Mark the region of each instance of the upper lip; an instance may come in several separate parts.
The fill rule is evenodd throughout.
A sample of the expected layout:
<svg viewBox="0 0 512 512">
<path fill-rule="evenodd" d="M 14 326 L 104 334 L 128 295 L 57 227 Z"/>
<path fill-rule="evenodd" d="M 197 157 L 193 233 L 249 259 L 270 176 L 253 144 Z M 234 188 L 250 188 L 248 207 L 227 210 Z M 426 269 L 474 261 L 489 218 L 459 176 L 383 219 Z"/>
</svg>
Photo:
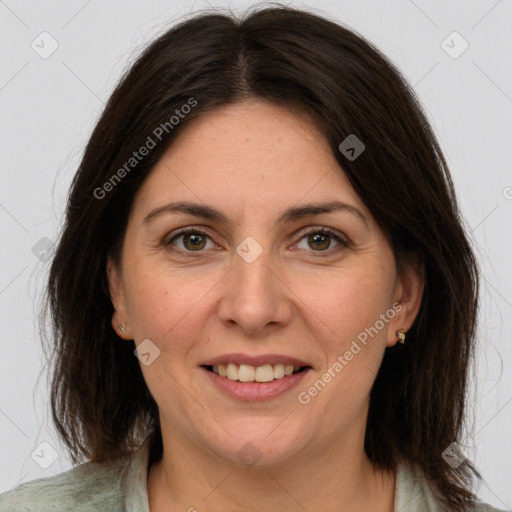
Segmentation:
<svg viewBox="0 0 512 512">
<path fill-rule="evenodd" d="M 302 360 L 289 356 L 278 354 L 265 354 L 253 356 L 240 353 L 232 353 L 218 356 L 210 359 L 202 363 L 201 366 L 212 366 L 220 364 L 232 363 L 239 364 L 248 364 L 256 367 L 265 365 L 266 364 L 280 364 L 307 367 L 311 366 L 310 364 Z"/>
</svg>

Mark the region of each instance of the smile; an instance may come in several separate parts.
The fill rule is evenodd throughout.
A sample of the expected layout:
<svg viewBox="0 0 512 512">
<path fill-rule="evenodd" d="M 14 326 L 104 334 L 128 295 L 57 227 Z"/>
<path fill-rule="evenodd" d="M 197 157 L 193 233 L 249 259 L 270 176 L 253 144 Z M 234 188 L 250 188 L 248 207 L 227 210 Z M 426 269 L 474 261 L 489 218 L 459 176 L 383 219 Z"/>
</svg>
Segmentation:
<svg viewBox="0 0 512 512">
<path fill-rule="evenodd" d="M 306 367 L 281 363 L 271 364 L 266 364 L 259 366 L 255 366 L 248 364 L 224 363 L 206 366 L 207 369 L 215 374 L 233 381 L 248 382 L 256 382 L 260 383 L 271 382 L 278 379 L 282 379 L 304 370 Z"/>
<path fill-rule="evenodd" d="M 313 369 L 313 365 L 306 360 L 300 359 L 294 356 L 282 354 L 251 354 L 240 352 L 236 353 L 227 353 L 202 361 L 199 367 L 203 374 L 214 387 L 223 394 L 235 399 L 245 401 L 257 401 L 266 400 L 283 395 L 297 386 Z"/>
<path fill-rule="evenodd" d="M 251 355 L 240 353 L 232 353 L 218 356 L 203 362 L 199 367 L 203 374 L 214 387 L 223 394 L 237 400 L 248 401 L 260 401 L 272 399 L 285 394 L 298 386 L 313 368 L 308 362 L 290 356 L 274 354 L 257 355 Z"/>
</svg>

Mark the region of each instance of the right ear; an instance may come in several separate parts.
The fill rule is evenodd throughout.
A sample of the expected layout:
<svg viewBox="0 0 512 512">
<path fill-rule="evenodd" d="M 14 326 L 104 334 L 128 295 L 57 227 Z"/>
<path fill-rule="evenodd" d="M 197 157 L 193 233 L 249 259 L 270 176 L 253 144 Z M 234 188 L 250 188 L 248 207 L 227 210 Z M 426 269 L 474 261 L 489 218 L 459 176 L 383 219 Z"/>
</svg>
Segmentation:
<svg viewBox="0 0 512 512">
<path fill-rule="evenodd" d="M 109 295 L 114 307 L 114 312 L 112 316 L 112 326 L 117 335 L 126 340 L 132 339 L 126 302 L 123 279 L 121 270 L 117 264 L 109 257 L 107 260 L 107 272 Z M 125 332 L 123 332 L 119 326 L 124 325 Z"/>
</svg>

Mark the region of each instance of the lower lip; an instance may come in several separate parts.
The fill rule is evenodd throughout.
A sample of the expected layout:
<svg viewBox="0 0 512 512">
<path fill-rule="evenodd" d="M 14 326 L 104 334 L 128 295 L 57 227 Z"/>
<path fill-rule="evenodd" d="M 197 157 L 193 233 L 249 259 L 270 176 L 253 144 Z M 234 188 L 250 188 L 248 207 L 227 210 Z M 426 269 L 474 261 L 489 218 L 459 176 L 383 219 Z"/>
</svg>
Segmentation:
<svg viewBox="0 0 512 512">
<path fill-rule="evenodd" d="M 305 377 L 309 373 L 310 368 L 305 369 L 297 373 L 265 383 L 253 382 L 243 382 L 231 380 L 226 377 L 221 377 L 213 372 L 208 370 L 204 367 L 200 367 L 215 386 L 232 397 L 246 401 L 260 401 L 276 397 L 285 393 L 298 385 Z"/>
</svg>

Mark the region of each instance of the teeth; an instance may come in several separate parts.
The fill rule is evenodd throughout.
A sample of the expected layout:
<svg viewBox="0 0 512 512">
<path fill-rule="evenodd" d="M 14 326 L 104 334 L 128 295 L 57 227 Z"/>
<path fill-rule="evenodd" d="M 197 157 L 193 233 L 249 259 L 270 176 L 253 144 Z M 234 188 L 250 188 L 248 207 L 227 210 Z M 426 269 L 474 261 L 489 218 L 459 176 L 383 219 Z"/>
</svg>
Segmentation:
<svg viewBox="0 0 512 512">
<path fill-rule="evenodd" d="M 284 365 L 282 364 L 277 364 L 273 366 L 273 378 L 278 379 L 276 378 L 281 378 L 285 376 L 285 372 Z"/>
<path fill-rule="evenodd" d="M 228 363 L 227 366 L 226 377 L 232 380 L 238 380 L 239 376 L 239 365 L 237 365 L 233 363 Z"/>
<path fill-rule="evenodd" d="M 275 379 L 279 379 L 291 375 L 300 369 L 300 366 L 277 364 L 272 365 L 268 364 L 256 367 L 251 365 L 245 364 L 240 365 L 233 363 L 219 364 L 212 367 L 214 373 L 222 377 L 226 377 L 231 380 L 246 382 L 269 382 Z"/>
<path fill-rule="evenodd" d="M 255 370 L 255 381 L 258 382 L 269 382 L 273 380 L 274 378 L 274 371 L 272 365 L 268 364 L 257 367 Z"/>
<path fill-rule="evenodd" d="M 244 364 L 239 365 L 238 378 L 241 382 L 250 382 L 255 380 L 255 367 L 250 365 Z"/>
</svg>

